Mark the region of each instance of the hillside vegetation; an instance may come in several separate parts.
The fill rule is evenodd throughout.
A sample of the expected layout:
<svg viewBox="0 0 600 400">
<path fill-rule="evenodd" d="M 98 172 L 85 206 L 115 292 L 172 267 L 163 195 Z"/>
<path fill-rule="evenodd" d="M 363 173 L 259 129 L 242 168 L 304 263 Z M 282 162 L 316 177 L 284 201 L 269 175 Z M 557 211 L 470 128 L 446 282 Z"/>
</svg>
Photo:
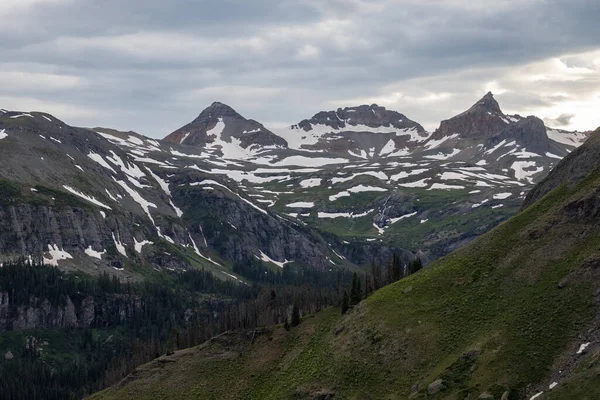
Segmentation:
<svg viewBox="0 0 600 400">
<path fill-rule="evenodd" d="M 529 398 L 540 391 L 546 392 L 537 399 L 599 398 L 597 337 L 599 331 L 598 296 L 600 284 L 600 238 L 598 231 L 600 196 L 600 173 L 595 172 L 575 185 L 557 187 L 532 206 L 487 234 L 422 271 L 376 292 L 343 317 L 337 309 L 329 309 L 304 319 L 302 325 L 287 332 L 279 326 L 257 333 L 230 333 L 212 340 L 199 347 L 182 351 L 144 365 L 120 385 L 95 395 L 92 399 L 142 399 L 167 398 L 239 399 L 326 398 L 353 399 L 514 399 Z M 584 353 L 576 355 L 579 345 L 592 342 Z M 581 397 L 568 397 L 574 390 L 581 391 Z M 552 382 L 559 383 L 552 391 L 547 390 Z"/>
</svg>

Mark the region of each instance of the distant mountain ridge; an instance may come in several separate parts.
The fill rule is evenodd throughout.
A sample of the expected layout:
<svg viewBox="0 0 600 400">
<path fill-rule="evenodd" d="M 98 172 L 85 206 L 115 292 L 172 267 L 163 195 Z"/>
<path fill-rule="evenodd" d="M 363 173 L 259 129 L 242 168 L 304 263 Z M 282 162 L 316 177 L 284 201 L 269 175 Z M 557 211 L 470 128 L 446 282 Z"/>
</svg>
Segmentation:
<svg viewBox="0 0 600 400">
<path fill-rule="evenodd" d="M 219 146 L 223 149 L 233 146 L 240 140 L 239 146 L 246 151 L 225 151 L 232 159 L 242 157 L 251 158 L 259 152 L 274 148 L 308 152 L 325 153 L 353 158 L 372 160 L 400 156 L 408 156 L 417 154 L 430 155 L 441 154 L 434 149 L 441 149 L 443 155 L 448 155 L 448 159 L 465 160 L 483 157 L 467 148 L 494 142 L 492 138 L 512 126 L 526 119 L 519 115 L 505 115 L 492 93 L 488 92 L 485 96 L 464 112 L 441 122 L 439 128 L 429 133 L 418 123 L 398 112 L 373 104 L 319 112 L 313 116 L 287 128 L 269 130 L 254 120 L 247 120 L 230 107 L 218 102 L 205 109 L 196 120 L 167 136 L 164 140 L 173 143 L 203 146 L 211 149 Z M 537 146 L 553 150 L 561 156 L 581 144 L 589 134 L 546 128 L 547 139 L 537 131 Z M 527 132 L 521 127 L 521 135 L 515 138 L 515 145 L 525 147 L 532 144 Z M 207 132 L 218 132 L 220 136 L 207 137 Z M 558 143 L 558 147 L 549 143 L 541 143 L 549 140 Z M 459 148 L 463 154 L 453 151 Z M 536 135 L 535 128 L 530 135 Z"/>
</svg>

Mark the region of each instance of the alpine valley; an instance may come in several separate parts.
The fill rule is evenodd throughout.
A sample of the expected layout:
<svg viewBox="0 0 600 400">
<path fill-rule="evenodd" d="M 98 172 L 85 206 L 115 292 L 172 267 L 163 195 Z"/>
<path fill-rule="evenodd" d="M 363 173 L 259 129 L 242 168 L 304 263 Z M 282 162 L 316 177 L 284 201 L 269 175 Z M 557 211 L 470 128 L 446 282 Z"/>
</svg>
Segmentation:
<svg viewBox="0 0 600 400">
<path fill-rule="evenodd" d="M 0 110 L 0 297 L 0 381 L 7 398 L 80 398 L 120 381 L 118 386 L 98 394 L 96 398 L 277 398 L 344 399 L 380 398 L 517 399 L 534 395 L 548 384 L 578 381 L 589 391 L 598 390 L 598 313 L 596 208 L 598 133 L 555 130 L 535 116 L 505 115 L 490 92 L 468 110 L 443 122 L 431 133 L 403 114 L 372 104 L 320 112 L 285 129 L 270 129 L 215 101 L 194 120 L 160 140 L 107 128 L 75 128 L 46 113 Z M 337 308 L 352 280 L 352 309 L 342 317 Z M 297 320 L 311 314 L 289 331 L 275 324 Z M 38 385 L 26 385 L 21 377 L 32 377 Z M 581 341 L 589 344 L 574 356 Z"/>
</svg>

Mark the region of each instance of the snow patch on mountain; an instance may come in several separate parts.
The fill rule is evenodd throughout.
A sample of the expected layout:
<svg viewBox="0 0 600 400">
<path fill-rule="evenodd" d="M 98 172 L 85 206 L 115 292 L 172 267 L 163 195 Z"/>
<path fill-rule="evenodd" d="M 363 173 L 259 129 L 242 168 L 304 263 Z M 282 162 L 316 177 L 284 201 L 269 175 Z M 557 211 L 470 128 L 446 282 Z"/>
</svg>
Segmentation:
<svg viewBox="0 0 600 400">
<path fill-rule="evenodd" d="M 44 264 L 54 266 L 58 266 L 58 262 L 62 260 L 73 259 L 72 255 L 60 248 L 56 245 L 48 245 L 48 250 L 49 258 L 44 255 L 43 260 Z"/>
<path fill-rule="evenodd" d="M 114 232 L 112 232 L 112 238 L 116 248 L 119 253 L 124 256 L 127 257 L 127 256 L 124 244 L 116 237 L 115 236 Z"/>
<path fill-rule="evenodd" d="M 456 185 L 449 185 L 442 183 L 435 183 L 427 190 L 456 190 L 465 189 L 465 187 L 464 186 Z"/>
<path fill-rule="evenodd" d="M 376 210 L 372 209 L 365 212 L 356 214 L 352 212 L 346 213 L 336 213 L 322 212 L 318 212 L 318 218 L 328 219 L 343 218 L 354 218 L 352 219 L 364 217 Z"/>
<path fill-rule="evenodd" d="M 431 179 L 429 178 L 425 178 L 418 181 L 413 182 L 403 183 L 397 184 L 400 186 L 410 188 L 418 188 L 427 187 L 428 185 L 428 183 L 427 182 Z"/>
<path fill-rule="evenodd" d="M 117 173 L 103 158 L 101 155 L 93 152 L 88 153 L 88 157 L 100 165 L 107 169 L 108 169 L 115 174 Z"/>
<path fill-rule="evenodd" d="M 315 204 L 314 202 L 297 202 L 295 203 L 291 203 L 286 205 L 286 207 L 291 208 L 312 208 L 316 205 Z"/>
<path fill-rule="evenodd" d="M 63 184 L 63 188 L 75 195 L 86 200 L 91 203 L 106 209 L 111 210 L 113 209 L 107 205 L 104 204 L 93 197 L 82 193 L 71 187 Z"/>
<path fill-rule="evenodd" d="M 92 246 L 90 245 L 89 247 L 84 250 L 85 254 L 91 257 L 96 258 L 101 260 L 103 255 L 106 253 L 106 250 L 100 252 L 93 250 Z"/>
<path fill-rule="evenodd" d="M 493 199 L 498 200 L 503 200 L 508 198 L 512 196 L 512 193 L 498 193 L 493 195 Z"/>
<path fill-rule="evenodd" d="M 289 261 L 286 259 L 285 261 L 281 262 L 274 260 L 271 258 L 261 250 L 259 250 L 260 254 L 260 257 L 255 255 L 256 258 L 264 262 L 269 262 L 278 266 L 283 269 L 284 266 L 289 263 L 293 262 L 294 261 Z"/>
<path fill-rule="evenodd" d="M 356 186 L 339 193 L 335 195 L 329 196 L 329 201 L 334 201 L 342 197 L 346 197 L 351 195 L 351 193 L 370 192 L 386 192 L 387 189 L 379 187 L 367 186 L 363 184 Z"/>
<path fill-rule="evenodd" d="M 400 221 L 405 219 L 410 218 L 417 215 L 417 212 L 413 212 L 413 213 L 403 215 L 399 217 L 393 218 L 390 219 L 390 225 L 394 224 Z"/>
<path fill-rule="evenodd" d="M 515 170 L 515 175 L 516 179 L 521 180 L 527 180 L 531 181 L 532 177 L 539 172 L 543 171 L 543 167 L 536 167 L 535 171 L 530 169 L 536 166 L 536 162 L 532 161 L 516 161 L 512 164 L 511 169 Z"/>
<path fill-rule="evenodd" d="M 134 248 L 137 253 L 141 254 L 142 250 L 144 245 L 149 245 L 153 244 L 153 242 L 145 240 L 140 241 L 142 242 L 137 242 L 137 240 L 134 236 Z"/>
<path fill-rule="evenodd" d="M 139 193 L 132 189 L 123 181 L 113 178 L 114 181 L 124 189 L 135 202 L 139 204 L 151 221 L 154 226 L 155 222 L 149 210 L 150 207 L 157 208 L 156 204 L 150 202 L 144 199 Z"/>
<path fill-rule="evenodd" d="M 322 179 L 320 178 L 308 178 L 310 179 L 306 179 L 299 182 L 299 185 L 303 188 L 309 188 L 316 187 L 321 185 Z"/>
<path fill-rule="evenodd" d="M 548 138 L 556 142 L 567 145 L 575 147 L 579 147 L 586 140 L 588 136 L 584 133 L 578 132 L 568 132 L 550 129 L 547 132 Z"/>
</svg>

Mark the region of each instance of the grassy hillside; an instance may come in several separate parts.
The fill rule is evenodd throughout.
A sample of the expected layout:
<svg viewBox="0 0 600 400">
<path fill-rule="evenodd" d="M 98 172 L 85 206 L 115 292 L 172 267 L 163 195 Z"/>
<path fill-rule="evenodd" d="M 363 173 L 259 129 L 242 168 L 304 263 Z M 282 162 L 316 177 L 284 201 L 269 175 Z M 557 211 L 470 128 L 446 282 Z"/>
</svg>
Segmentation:
<svg viewBox="0 0 600 400">
<path fill-rule="evenodd" d="M 600 174 L 595 173 L 574 187 L 559 187 L 528 209 L 462 249 L 440 260 L 421 272 L 376 292 L 343 318 L 336 308 L 305 318 L 302 325 L 287 332 L 278 326 L 253 339 L 243 334 L 228 334 L 197 348 L 186 350 L 143 366 L 118 389 L 112 388 L 96 395 L 93 399 L 149 399 L 160 398 L 247 399 L 326 398 L 329 393 L 340 399 L 477 399 L 484 393 L 497 400 L 504 395 L 511 399 L 528 398 L 540 390 L 548 391 L 548 385 L 554 381 L 560 383 L 547 398 L 558 399 L 569 398 L 567 385 L 584 390 L 583 398 L 599 398 L 592 393 L 598 392 L 597 343 L 592 343 L 587 353 L 575 356 L 578 348 L 599 326 L 597 296 L 600 284 L 600 238 L 598 234 Z M 427 395 L 428 385 L 441 378 L 445 389 L 434 395 Z"/>
</svg>

